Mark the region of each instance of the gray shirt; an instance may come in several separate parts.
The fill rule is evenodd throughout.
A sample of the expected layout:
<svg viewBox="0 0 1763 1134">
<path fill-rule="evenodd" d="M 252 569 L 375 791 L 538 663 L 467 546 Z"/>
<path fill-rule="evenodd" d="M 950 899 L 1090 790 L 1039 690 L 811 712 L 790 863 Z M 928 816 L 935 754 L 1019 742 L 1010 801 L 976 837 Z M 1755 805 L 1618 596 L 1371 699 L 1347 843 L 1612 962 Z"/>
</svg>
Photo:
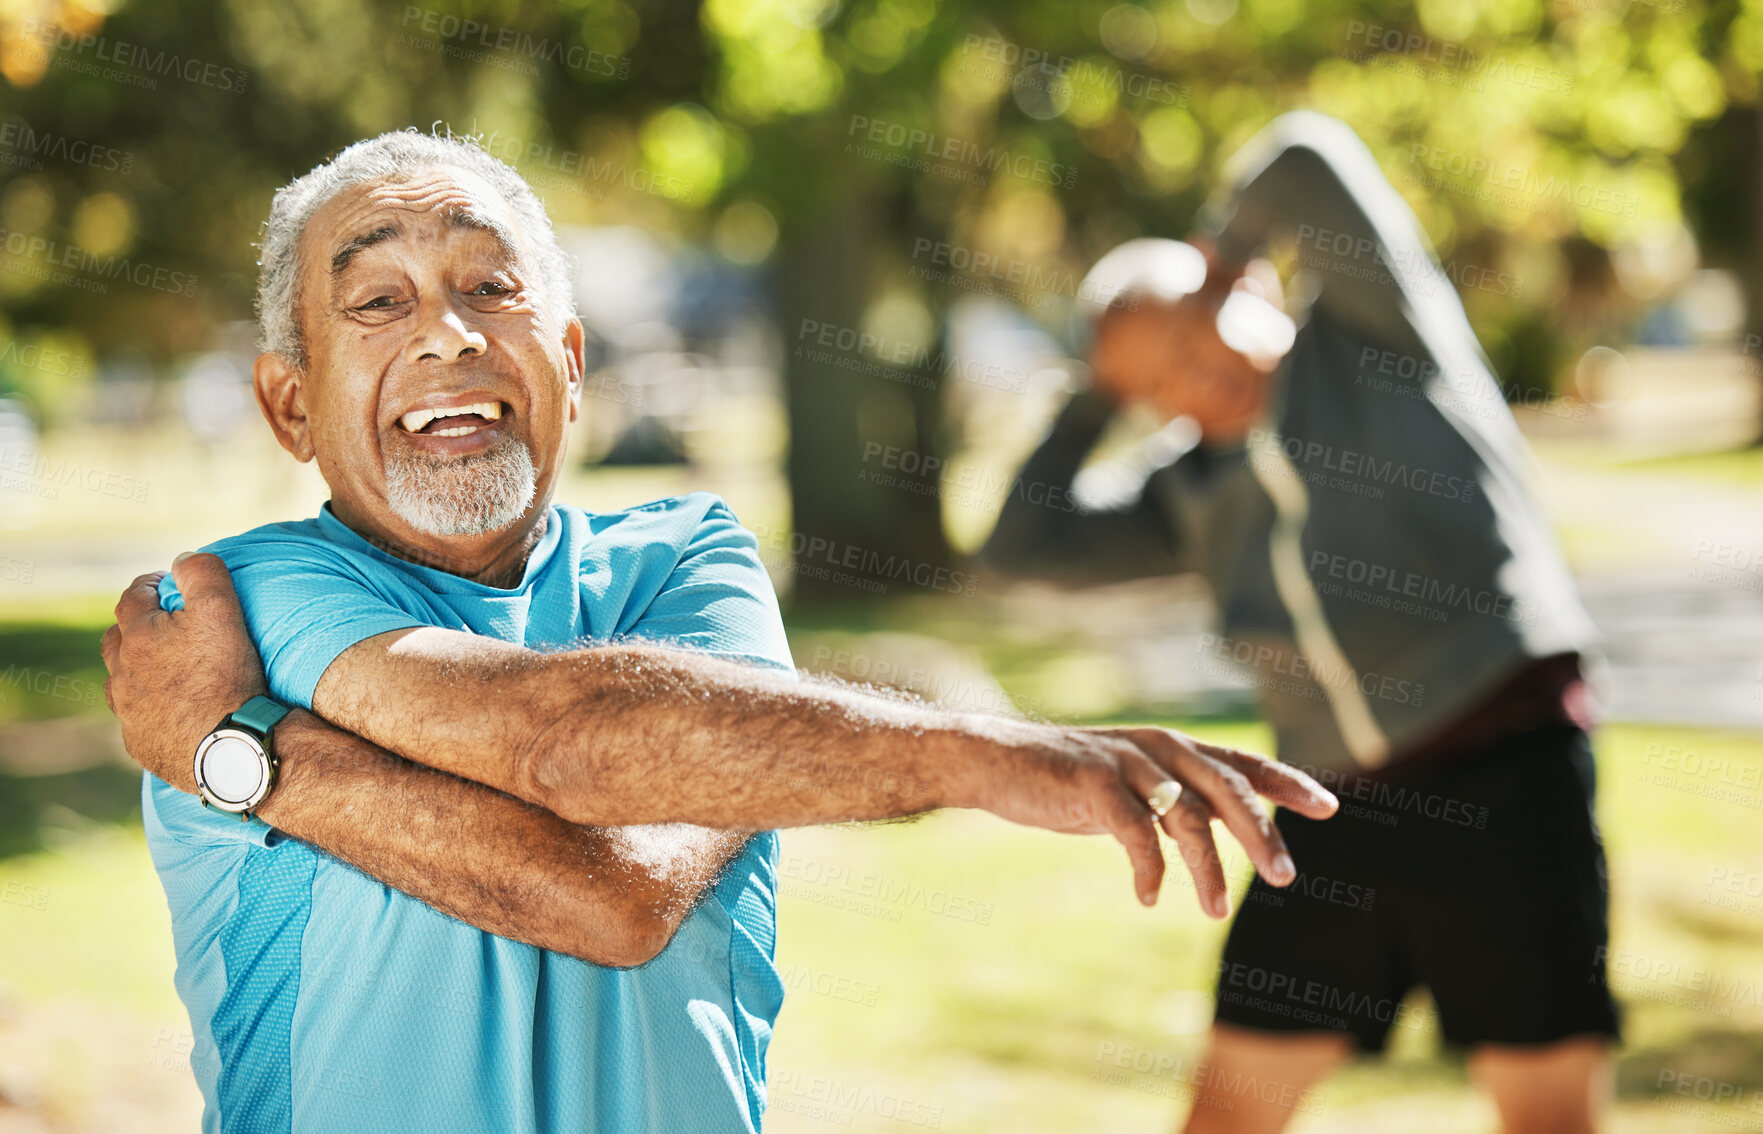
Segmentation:
<svg viewBox="0 0 1763 1134">
<path fill-rule="evenodd" d="M 1094 392 L 1074 396 L 1024 467 L 981 557 L 1012 573 L 1077 584 L 1196 570 L 1211 584 L 1222 622 L 1217 652 L 1255 669 L 1282 759 L 1341 771 L 1376 768 L 1443 731 L 1533 660 L 1594 650 L 1596 638 L 1545 518 L 1527 485 L 1530 456 L 1460 303 L 1416 219 L 1363 144 L 1343 122 L 1301 111 L 1276 120 L 1236 157 L 1227 187 L 1202 223 L 1227 256 L 1245 260 L 1278 236 L 1292 240 L 1314 290 L 1293 345 L 1276 374 L 1270 413 L 1240 446 L 1170 445 L 1167 434 L 1152 441 L 1143 485 L 1106 505 L 1072 508 L 1046 505 L 1049 485 L 1068 491 L 1114 410 Z"/>
</svg>

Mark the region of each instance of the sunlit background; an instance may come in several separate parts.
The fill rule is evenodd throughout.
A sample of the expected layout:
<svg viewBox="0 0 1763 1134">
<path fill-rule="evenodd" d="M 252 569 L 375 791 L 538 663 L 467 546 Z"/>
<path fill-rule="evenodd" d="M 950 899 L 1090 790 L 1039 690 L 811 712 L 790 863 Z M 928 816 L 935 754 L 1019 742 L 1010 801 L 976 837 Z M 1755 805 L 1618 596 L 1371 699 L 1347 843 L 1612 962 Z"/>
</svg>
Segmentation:
<svg viewBox="0 0 1763 1134">
<path fill-rule="evenodd" d="M 1420 2 L 982 0 L 581 0 L 455 4 L 344 0 L 0 0 L 0 1131 L 190 1131 L 199 1112 L 188 1021 L 173 991 L 169 917 L 139 829 L 138 782 L 102 701 L 97 641 L 121 587 L 179 552 L 269 521 L 309 516 L 326 497 L 322 481 L 277 450 L 252 401 L 254 244 L 273 189 L 354 139 L 395 128 L 468 134 L 529 177 L 581 267 L 575 283 L 594 370 L 562 500 L 594 510 L 698 488 L 720 492 L 758 535 L 802 668 L 897 686 L 950 705 L 1071 721 L 1157 720 L 1264 749 L 1246 678 L 1209 655 L 1204 589 L 1181 579 L 1066 594 L 978 575 L 968 561 L 1068 380 L 1077 285 L 1090 261 L 1126 237 L 1185 233 L 1230 154 L 1282 110 L 1311 106 L 1349 121 L 1425 224 L 1540 458 L 1536 480 L 1609 646 L 1600 810 L 1613 863 L 1615 987 L 1627 1013 L 1614 1131 L 1763 1129 L 1763 1111 L 1668 1091 L 1679 1080 L 1763 1091 L 1763 448 L 1758 448 L 1763 381 L 1763 1 L 1431 0 Z M 1208 1021 L 1220 937 L 1178 879 L 1153 913 L 1136 906 L 1117 849 L 958 814 L 878 829 L 788 833 L 779 960 L 791 990 L 772 1050 L 770 1130 L 1153 1131 L 1175 1125 Z M 1354 1066 L 1328 1082 L 1295 1131 L 1493 1131 L 1497 1126 L 1416 998 L 1386 1062 Z M 915 568 L 850 576 L 828 570 L 816 552 L 836 544 Z"/>
</svg>

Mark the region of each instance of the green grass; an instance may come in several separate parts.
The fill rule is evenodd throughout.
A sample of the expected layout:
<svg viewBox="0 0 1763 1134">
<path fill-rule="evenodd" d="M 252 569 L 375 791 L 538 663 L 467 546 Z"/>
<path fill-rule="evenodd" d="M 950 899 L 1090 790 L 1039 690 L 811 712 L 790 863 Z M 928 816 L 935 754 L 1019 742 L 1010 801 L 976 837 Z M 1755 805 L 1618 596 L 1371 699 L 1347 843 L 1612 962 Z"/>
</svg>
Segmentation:
<svg viewBox="0 0 1763 1134">
<path fill-rule="evenodd" d="M 1763 446 L 1741 449 L 1624 461 L 1619 466 L 1632 471 L 1696 478 L 1716 482 L 1733 487 L 1752 488 L 1763 486 Z"/>
<path fill-rule="evenodd" d="M 1638 455 L 1625 445 L 1605 439 L 1535 439 L 1532 446 L 1545 463 L 1577 468 L 1660 476 L 1675 479 L 1691 479 L 1733 488 L 1755 488 L 1763 485 L 1763 446 L 1661 455 Z"/>
</svg>

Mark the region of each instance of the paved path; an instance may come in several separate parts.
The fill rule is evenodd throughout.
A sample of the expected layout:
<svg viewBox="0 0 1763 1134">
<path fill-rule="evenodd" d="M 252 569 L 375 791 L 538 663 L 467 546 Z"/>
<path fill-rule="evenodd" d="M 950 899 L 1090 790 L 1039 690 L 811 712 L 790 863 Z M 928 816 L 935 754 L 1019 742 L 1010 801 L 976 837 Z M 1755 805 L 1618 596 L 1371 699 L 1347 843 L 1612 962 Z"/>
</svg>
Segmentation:
<svg viewBox="0 0 1763 1134">
<path fill-rule="evenodd" d="M 1682 724 L 1734 726 L 1763 729 L 1763 592 L 1677 575 L 1642 574 L 1582 580 L 1582 590 L 1589 610 L 1605 635 L 1609 668 L 1604 689 L 1612 719 Z M 1749 580 L 1754 587 L 1763 577 L 1753 576 Z"/>
</svg>

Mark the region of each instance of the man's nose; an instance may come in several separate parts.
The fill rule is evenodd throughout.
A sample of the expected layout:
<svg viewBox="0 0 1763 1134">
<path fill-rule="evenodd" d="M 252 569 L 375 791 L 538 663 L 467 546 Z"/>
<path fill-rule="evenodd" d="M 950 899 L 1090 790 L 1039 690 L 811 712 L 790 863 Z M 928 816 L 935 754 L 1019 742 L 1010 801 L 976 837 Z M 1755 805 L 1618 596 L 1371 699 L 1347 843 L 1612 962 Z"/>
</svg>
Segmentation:
<svg viewBox="0 0 1763 1134">
<path fill-rule="evenodd" d="M 408 347 L 408 357 L 417 361 L 437 360 L 447 361 L 485 353 L 488 345 L 486 336 L 469 324 L 458 309 L 449 303 L 431 305 L 422 318 Z"/>
</svg>

